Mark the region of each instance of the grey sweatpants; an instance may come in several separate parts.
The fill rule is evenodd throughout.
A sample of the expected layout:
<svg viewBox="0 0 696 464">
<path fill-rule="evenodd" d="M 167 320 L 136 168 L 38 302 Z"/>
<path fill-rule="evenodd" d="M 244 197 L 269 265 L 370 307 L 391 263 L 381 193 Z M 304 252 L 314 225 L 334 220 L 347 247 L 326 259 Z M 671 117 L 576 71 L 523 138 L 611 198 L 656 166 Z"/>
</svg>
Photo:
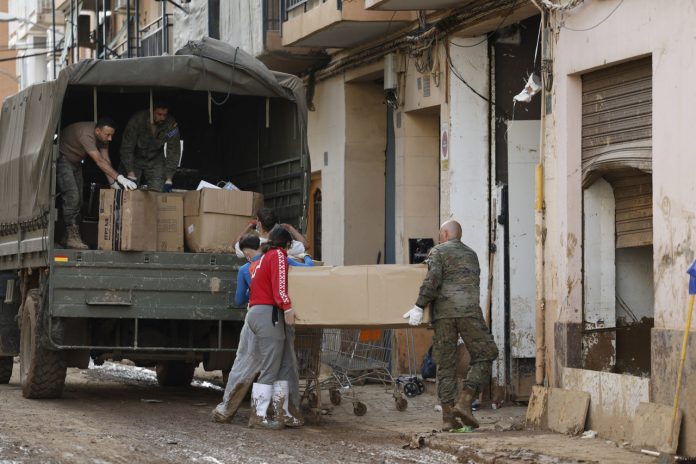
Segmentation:
<svg viewBox="0 0 696 464">
<path fill-rule="evenodd" d="M 271 385 L 278 380 L 290 380 L 297 369 L 293 348 L 286 349 L 286 330 L 283 313 L 279 309 L 278 322 L 274 325 L 272 321 L 272 315 L 273 307 L 269 305 L 257 305 L 250 308 L 246 319 L 250 330 L 256 337 L 256 352 L 260 355 L 261 362 L 258 383 Z"/>
</svg>

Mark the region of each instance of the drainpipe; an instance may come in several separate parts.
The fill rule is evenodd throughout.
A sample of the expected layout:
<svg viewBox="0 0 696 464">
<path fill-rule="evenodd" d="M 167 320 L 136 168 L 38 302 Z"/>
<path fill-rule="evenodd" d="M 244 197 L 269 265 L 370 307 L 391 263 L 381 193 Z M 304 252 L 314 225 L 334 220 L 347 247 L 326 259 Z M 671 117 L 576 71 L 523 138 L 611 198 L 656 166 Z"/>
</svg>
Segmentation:
<svg viewBox="0 0 696 464">
<path fill-rule="evenodd" d="M 544 267 L 544 243 L 545 239 L 544 194 L 543 188 L 544 172 L 545 127 L 546 111 L 546 95 L 545 86 L 542 80 L 541 101 L 541 110 L 539 156 L 539 161 L 536 167 L 535 180 L 535 256 L 536 304 L 536 336 L 535 381 L 537 385 L 543 385 L 546 377 L 546 342 L 545 338 L 546 332 Z M 546 13 L 541 9 L 541 56 L 545 58 L 545 27 Z"/>
</svg>

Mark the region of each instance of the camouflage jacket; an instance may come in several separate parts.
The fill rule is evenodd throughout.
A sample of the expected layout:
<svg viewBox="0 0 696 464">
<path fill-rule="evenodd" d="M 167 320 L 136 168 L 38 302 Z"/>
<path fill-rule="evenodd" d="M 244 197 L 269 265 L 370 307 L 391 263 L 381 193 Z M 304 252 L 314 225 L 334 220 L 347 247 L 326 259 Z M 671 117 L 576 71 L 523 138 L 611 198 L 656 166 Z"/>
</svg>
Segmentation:
<svg viewBox="0 0 696 464">
<path fill-rule="evenodd" d="M 174 174 L 180 160 L 181 151 L 179 129 L 173 116 L 169 115 L 164 123 L 155 126 L 153 130 L 150 120 L 150 110 L 143 110 L 133 115 L 128 122 L 124 131 L 120 152 L 121 161 L 128 172 L 159 159 L 163 156 L 163 145 L 167 143 L 167 149 L 164 172 L 165 178 L 171 178 Z"/>
<path fill-rule="evenodd" d="M 420 290 L 416 305 L 422 308 L 432 302 L 433 319 L 439 319 L 465 316 L 473 311 L 480 311 L 479 301 L 480 271 L 477 255 L 474 251 L 459 240 L 450 240 L 432 248 L 427 261 L 429 269 Z"/>
</svg>

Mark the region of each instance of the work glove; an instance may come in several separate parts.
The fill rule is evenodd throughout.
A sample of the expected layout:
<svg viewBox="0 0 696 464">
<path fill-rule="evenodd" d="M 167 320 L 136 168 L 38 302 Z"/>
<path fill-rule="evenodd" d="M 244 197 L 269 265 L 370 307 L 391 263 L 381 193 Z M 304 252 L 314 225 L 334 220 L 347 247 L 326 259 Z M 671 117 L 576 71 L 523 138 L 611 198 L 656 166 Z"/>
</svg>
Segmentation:
<svg viewBox="0 0 696 464">
<path fill-rule="evenodd" d="M 284 312 L 284 320 L 286 325 L 289 326 L 293 326 L 295 323 L 295 314 L 293 309 L 292 308 L 285 311 Z"/>
<path fill-rule="evenodd" d="M 408 323 L 412 326 L 417 326 L 421 324 L 423 315 L 423 309 L 415 305 L 414 307 L 405 313 L 403 316 L 404 319 L 409 319 Z"/>
<path fill-rule="evenodd" d="M 170 193 L 171 192 L 173 187 L 173 183 L 170 181 L 165 181 L 163 188 L 163 192 L 168 193 Z"/>
<path fill-rule="evenodd" d="M 117 181 L 115 181 L 110 184 L 110 187 L 115 190 L 121 190 L 121 188 Z"/>
<path fill-rule="evenodd" d="M 118 184 L 119 184 L 126 190 L 133 190 L 137 189 L 137 184 L 133 181 L 119 174 L 116 180 Z"/>
</svg>

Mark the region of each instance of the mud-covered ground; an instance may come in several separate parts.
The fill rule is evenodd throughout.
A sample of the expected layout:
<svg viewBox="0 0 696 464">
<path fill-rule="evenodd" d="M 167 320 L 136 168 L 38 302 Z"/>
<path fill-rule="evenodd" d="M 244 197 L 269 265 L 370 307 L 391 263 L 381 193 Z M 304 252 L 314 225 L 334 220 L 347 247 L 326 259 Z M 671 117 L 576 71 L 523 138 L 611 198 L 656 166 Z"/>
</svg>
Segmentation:
<svg viewBox="0 0 696 464">
<path fill-rule="evenodd" d="M 325 400 L 326 413 L 319 424 L 279 431 L 247 429 L 248 404 L 244 404 L 231 425 L 211 422 L 209 414 L 222 396 L 220 375 L 198 371 L 191 387 L 165 389 L 158 386 L 153 371 L 117 363 L 109 363 L 86 370 L 69 369 L 63 398 L 55 400 L 27 400 L 22 397 L 19 382 L 19 366 L 16 362 L 10 385 L 0 385 L 0 463 L 209 463 L 426 463 L 479 462 L 539 462 L 550 463 L 573 462 L 653 462 L 600 440 L 594 442 L 550 434 L 535 434 L 519 431 L 525 408 L 513 407 L 476 412 L 482 423 L 482 430 L 469 434 L 432 433 L 440 426 L 440 414 L 434 410 L 435 397 L 427 393 L 409 400 L 407 411 L 397 412 L 391 394 L 379 385 L 368 385 L 355 390 L 367 406 L 367 413 L 361 417 L 354 416 L 351 402 L 345 398 L 338 407 Z M 418 442 L 417 436 L 425 437 L 419 450 L 404 445 Z"/>
<path fill-rule="evenodd" d="M 444 452 L 429 449 L 417 450 L 401 449 L 405 441 L 394 431 L 372 427 L 367 430 L 354 425 L 351 405 L 340 406 L 323 417 L 319 425 L 280 431 L 269 431 L 246 428 L 249 410 L 245 403 L 232 424 L 218 424 L 210 421 L 209 413 L 221 398 L 222 390 L 219 377 L 212 375 L 198 375 L 190 388 L 159 388 L 152 370 L 108 362 L 101 366 L 82 371 L 70 368 L 63 398 L 55 400 L 27 400 L 22 398 L 17 363 L 10 384 L 0 386 L 0 462 L 124 463 L 193 462 L 208 463 L 263 462 L 304 463 L 349 462 L 426 463 L 452 462 L 452 456 Z M 379 396 L 392 403 L 391 397 L 380 388 L 370 386 L 370 392 L 376 388 Z M 369 412 L 360 419 L 382 419 Z M 344 420 L 336 421 L 333 416 L 344 416 Z"/>
</svg>

